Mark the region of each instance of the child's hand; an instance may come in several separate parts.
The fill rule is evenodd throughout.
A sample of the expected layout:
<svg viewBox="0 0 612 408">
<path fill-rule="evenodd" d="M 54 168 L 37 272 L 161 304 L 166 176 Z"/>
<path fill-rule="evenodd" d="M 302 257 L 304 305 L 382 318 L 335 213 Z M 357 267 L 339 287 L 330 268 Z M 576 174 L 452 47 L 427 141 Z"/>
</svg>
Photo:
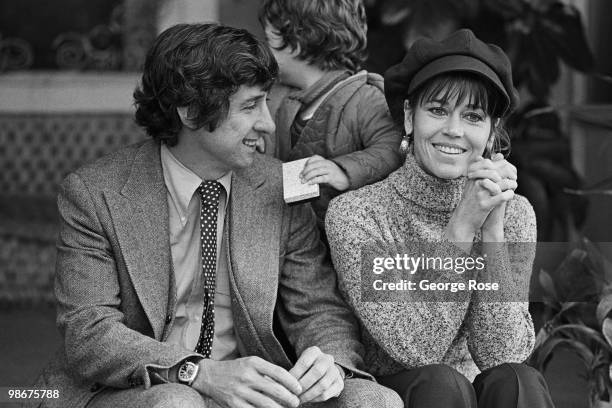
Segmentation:
<svg viewBox="0 0 612 408">
<path fill-rule="evenodd" d="M 337 190 L 344 191 L 348 189 L 349 185 L 349 181 L 347 176 L 343 170 L 335 163 L 320 156 L 314 155 L 308 159 L 300 175 L 302 183 L 315 184 L 328 184 Z"/>
</svg>

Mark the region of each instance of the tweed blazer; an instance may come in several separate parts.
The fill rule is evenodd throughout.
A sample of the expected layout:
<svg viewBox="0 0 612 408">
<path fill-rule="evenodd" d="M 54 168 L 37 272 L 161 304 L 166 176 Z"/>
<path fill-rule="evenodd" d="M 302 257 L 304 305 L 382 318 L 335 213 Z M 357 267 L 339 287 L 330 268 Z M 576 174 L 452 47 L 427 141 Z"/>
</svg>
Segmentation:
<svg viewBox="0 0 612 408">
<path fill-rule="evenodd" d="M 198 353 L 164 342 L 175 320 L 176 292 L 169 240 L 167 193 L 163 178 L 159 145 L 151 140 L 122 149 L 72 173 L 63 182 L 58 200 L 61 219 L 55 289 L 58 303 L 57 323 L 64 342 L 63 346 L 38 379 L 38 386 L 60 390 L 60 400 L 46 400 L 42 406 L 83 407 L 98 392 L 107 387 L 125 388 L 151 385 L 165 381 L 160 371 Z M 257 356 L 288 369 L 293 365 L 292 356 L 313 345 L 334 356 L 337 363 L 359 372 L 362 367 L 362 350 L 357 323 L 338 293 L 335 275 L 317 231 L 314 214 L 308 205 L 287 206 L 282 200 L 281 162 L 258 154 L 253 165 L 233 173 L 230 199 L 222 244 L 227 246 L 232 309 L 239 350 L 243 356 Z M 291 348 L 283 347 L 278 332 L 283 332 Z"/>
</svg>

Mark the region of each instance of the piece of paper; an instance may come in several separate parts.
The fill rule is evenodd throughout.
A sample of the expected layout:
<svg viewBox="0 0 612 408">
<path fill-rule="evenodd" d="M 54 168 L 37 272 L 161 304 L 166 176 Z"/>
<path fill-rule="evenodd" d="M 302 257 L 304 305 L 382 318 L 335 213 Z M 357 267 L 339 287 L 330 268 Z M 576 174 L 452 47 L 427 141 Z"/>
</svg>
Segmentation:
<svg viewBox="0 0 612 408">
<path fill-rule="evenodd" d="M 283 175 L 283 195 L 286 203 L 292 203 L 320 196 L 318 184 L 311 185 L 307 184 L 303 184 L 300 180 L 299 176 L 305 165 L 308 158 L 297 160 L 291 162 L 283 163 L 282 167 Z"/>
</svg>

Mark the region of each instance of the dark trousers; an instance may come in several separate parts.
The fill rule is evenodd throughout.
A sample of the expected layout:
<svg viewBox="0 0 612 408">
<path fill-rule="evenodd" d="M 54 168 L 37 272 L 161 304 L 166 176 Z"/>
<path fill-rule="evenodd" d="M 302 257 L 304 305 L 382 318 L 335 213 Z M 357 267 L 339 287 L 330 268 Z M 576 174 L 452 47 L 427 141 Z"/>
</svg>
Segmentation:
<svg viewBox="0 0 612 408">
<path fill-rule="evenodd" d="M 554 408 L 545 380 L 539 372 L 531 367 L 523 364 L 506 363 L 484 371 L 477 376 L 473 384 L 463 375 L 451 367 L 441 364 L 430 365 L 408 370 L 392 375 L 377 378 L 378 382 L 396 391 L 403 399 L 405 408 Z"/>
</svg>

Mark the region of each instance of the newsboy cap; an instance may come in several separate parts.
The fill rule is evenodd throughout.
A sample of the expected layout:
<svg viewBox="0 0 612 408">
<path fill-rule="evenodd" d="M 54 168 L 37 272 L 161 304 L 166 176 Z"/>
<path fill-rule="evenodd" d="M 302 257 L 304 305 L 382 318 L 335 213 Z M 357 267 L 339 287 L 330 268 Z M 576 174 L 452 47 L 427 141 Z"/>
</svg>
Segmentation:
<svg viewBox="0 0 612 408">
<path fill-rule="evenodd" d="M 423 38 L 415 41 L 401 62 L 391 67 L 384 73 L 385 95 L 392 116 L 399 123 L 403 123 L 404 114 L 403 103 L 407 96 L 428 80 L 440 74 L 459 71 L 475 73 L 489 81 L 498 89 L 505 98 L 506 104 L 502 108 L 502 114 L 508 113 L 518 105 L 518 94 L 513 85 L 512 78 L 511 63 L 502 49 L 493 44 L 487 44 L 480 40 L 468 29 L 462 29 L 457 31 L 444 40 L 439 42 L 428 38 Z"/>
</svg>

